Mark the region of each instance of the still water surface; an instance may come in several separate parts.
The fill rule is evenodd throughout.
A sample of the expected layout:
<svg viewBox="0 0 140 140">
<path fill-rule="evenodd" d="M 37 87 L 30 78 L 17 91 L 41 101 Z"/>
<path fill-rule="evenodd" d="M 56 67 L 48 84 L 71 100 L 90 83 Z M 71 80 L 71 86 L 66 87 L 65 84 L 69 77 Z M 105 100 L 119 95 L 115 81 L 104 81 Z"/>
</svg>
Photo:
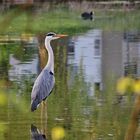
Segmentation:
<svg viewBox="0 0 140 140">
<path fill-rule="evenodd" d="M 55 70 L 56 84 L 54 89 L 47 101 L 45 108 L 40 106 L 38 110 L 33 113 L 30 112 L 30 95 L 33 83 L 36 77 L 40 72 L 46 62 L 46 53 L 43 48 L 44 35 L 43 37 L 39 35 L 31 38 L 30 42 L 5 43 L 0 45 L 0 93 L 3 101 L 0 101 L 0 140 L 12 140 L 33 139 L 32 135 L 33 125 L 39 129 L 40 133 L 45 135 L 47 139 L 51 139 L 51 129 L 59 125 L 65 129 L 65 140 L 123 140 L 129 121 L 132 107 L 134 99 L 126 96 L 121 103 L 116 103 L 117 101 L 115 89 L 115 82 L 120 77 L 130 74 L 136 77 L 140 77 L 140 36 L 138 32 L 106 32 L 99 29 L 94 29 L 82 34 L 71 36 L 65 39 L 54 41 L 52 44 L 55 56 Z M 136 136 L 138 140 L 140 137 L 139 133 Z"/>
</svg>

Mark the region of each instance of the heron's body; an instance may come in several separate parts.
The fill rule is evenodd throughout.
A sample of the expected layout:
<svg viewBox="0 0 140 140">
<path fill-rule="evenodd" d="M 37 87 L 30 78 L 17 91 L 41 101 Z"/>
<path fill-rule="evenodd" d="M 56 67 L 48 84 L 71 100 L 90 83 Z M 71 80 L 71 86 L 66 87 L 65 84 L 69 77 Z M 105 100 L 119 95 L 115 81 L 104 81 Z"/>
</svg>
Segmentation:
<svg viewBox="0 0 140 140">
<path fill-rule="evenodd" d="M 55 82 L 54 74 L 50 71 L 47 69 L 43 69 L 42 71 L 36 80 L 33 87 L 31 97 L 32 101 L 31 105 L 31 109 L 32 111 L 36 110 L 37 107 L 42 101 L 43 100 L 47 99 L 45 98 L 49 96 L 54 86 Z"/>
<path fill-rule="evenodd" d="M 48 52 L 48 61 L 44 69 L 41 71 L 40 75 L 39 75 L 34 83 L 34 84 L 31 95 L 31 111 L 32 111 L 36 110 L 40 103 L 46 99 L 50 94 L 53 88 L 55 83 L 54 72 L 54 56 L 53 51 L 51 47 L 50 42 L 51 40 L 58 39 L 58 38 L 66 36 L 67 35 L 58 35 L 54 33 L 48 33 L 45 39 L 45 47 Z"/>
</svg>

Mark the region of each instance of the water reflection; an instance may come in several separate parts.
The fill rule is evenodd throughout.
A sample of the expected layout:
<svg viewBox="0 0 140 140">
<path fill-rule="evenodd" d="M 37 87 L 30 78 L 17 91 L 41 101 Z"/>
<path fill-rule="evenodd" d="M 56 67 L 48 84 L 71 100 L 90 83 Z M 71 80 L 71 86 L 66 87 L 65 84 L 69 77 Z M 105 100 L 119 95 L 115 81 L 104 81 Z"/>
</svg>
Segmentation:
<svg viewBox="0 0 140 140">
<path fill-rule="evenodd" d="M 129 34 L 131 34 L 131 41 L 128 36 L 124 31 L 124 33 L 120 32 L 113 32 L 109 31 L 111 32 L 103 32 L 103 46 L 102 55 L 103 53 L 102 65 L 103 83 L 105 83 L 108 78 L 106 77 L 112 76 L 115 78 L 121 77 L 130 74 L 136 77 L 139 76 L 139 61 L 140 53 L 139 48 L 140 40 L 138 40 L 132 39 L 132 36 L 139 36 L 135 34 L 132 35 L 130 31 Z"/>
<path fill-rule="evenodd" d="M 111 76 L 115 77 L 119 77 L 130 74 L 136 77 L 140 75 L 140 62 L 139 64 L 140 49 L 139 32 L 123 32 L 125 33 L 117 32 L 105 32 L 95 29 L 97 30 L 92 30 L 82 35 L 76 36 L 69 39 L 67 50 L 67 62 L 68 68 L 72 67 L 72 75 L 74 75 L 81 69 L 81 64 L 84 72 L 84 77 L 87 83 L 89 83 L 91 87 L 88 95 L 94 95 L 95 89 L 101 90 L 105 85 L 106 79 Z M 46 62 L 47 56 L 46 51 L 43 50 L 44 36 L 39 36 L 35 39 L 39 41 L 34 41 L 28 40 L 28 43 L 21 49 L 17 49 L 16 52 L 7 54 L 6 58 L 3 57 L 3 59 L 9 59 L 9 63 L 12 67 L 8 70 L 8 74 L 2 74 L 2 76 L 10 75 L 6 77 L 13 81 L 20 78 L 23 73 L 25 75 L 38 74 L 40 70 L 39 66 L 42 69 Z M 6 72 L 5 63 L 3 66 L 4 60 L 2 64 L 1 69 L 5 69 L 0 72 Z M 39 60 L 37 51 L 33 52 L 34 49 L 39 46 Z M 33 54 L 32 58 L 27 58 L 31 56 L 31 50 Z M 59 46 L 62 42 L 55 44 L 55 45 Z M 2 48 L 1 51 L 2 54 Z M 55 52 L 55 47 L 54 50 Z"/>
<path fill-rule="evenodd" d="M 45 135 L 44 133 L 43 135 L 35 125 L 31 124 L 31 140 L 47 140 L 46 136 Z"/>
<path fill-rule="evenodd" d="M 33 59 L 29 61 L 29 60 L 26 62 L 22 62 L 19 60 L 15 58 L 13 54 L 10 54 L 9 59 L 9 63 L 11 67 L 9 71 L 8 70 L 9 75 L 9 79 L 12 81 L 17 81 L 15 80 L 21 81 L 23 75 L 24 76 L 29 76 L 35 74 L 39 73 L 38 72 L 38 67 L 37 69 L 38 63 L 38 55 L 35 55 Z"/>
<path fill-rule="evenodd" d="M 108 32 L 95 29 L 85 33 L 87 34 L 72 37 L 69 43 L 68 48 L 68 62 L 67 62 L 69 66 L 72 66 L 72 74 L 70 75 L 75 75 L 80 69 L 82 64 L 82 68 L 85 80 L 88 83 L 90 83 L 90 88 L 89 95 L 94 95 L 95 91 L 105 89 L 106 85 L 105 83 L 107 82 L 109 78 L 113 78 L 115 80 L 122 76 L 131 75 L 135 77 L 139 77 L 140 75 L 140 60 L 139 62 L 140 54 L 140 44 L 139 33 L 137 32 L 123 32 L 125 33 L 119 32 Z"/>
<path fill-rule="evenodd" d="M 124 54 L 124 75 L 128 75 L 128 74 L 133 76 L 134 77 L 139 77 L 140 75 L 140 61 L 139 63 L 140 55 L 140 33 L 138 32 L 125 32 L 124 35 L 124 44 L 123 49 L 125 53 Z"/>
<path fill-rule="evenodd" d="M 102 50 L 102 31 L 100 30 L 92 30 L 86 33 L 86 34 L 74 37 L 72 37 L 70 44 L 69 42 L 68 59 L 68 64 L 73 66 L 73 71 L 77 70 L 76 71 L 78 72 L 81 65 L 82 65 L 83 70 L 85 78 L 85 80 L 88 84 L 89 82 L 91 86 L 89 93 L 91 96 L 94 94 L 95 89 L 101 90 L 102 88 L 102 81 L 101 68 Z"/>
<path fill-rule="evenodd" d="M 7 101 L 5 106 L 0 106 L 0 118 L 2 122 L 6 123 L 6 129 L 1 132 L 9 138 L 14 140 L 18 139 L 22 136 L 21 131 L 28 140 L 30 136 L 29 131 L 31 123 L 38 125 L 42 130 L 38 131 L 36 126 L 32 125 L 31 130 L 32 128 L 34 134 L 39 134 L 44 138 L 42 135 L 47 131 L 47 138 L 50 139 L 50 130 L 57 125 L 61 126 L 67 131 L 66 139 L 81 139 L 79 140 L 88 139 L 111 139 L 120 140 L 124 139 L 125 130 L 126 130 L 133 100 L 125 97 L 125 104 L 112 105 L 112 101 L 114 100 L 114 93 L 113 82 L 119 77 L 130 74 L 135 77 L 140 77 L 140 42 L 138 33 L 114 32 L 108 32 L 96 29 L 86 32 L 88 33 L 73 36 L 63 40 L 59 40 L 52 43 L 55 56 L 55 69 L 56 85 L 51 95 L 47 101 L 47 106 L 43 109 L 39 108 L 39 110 L 33 114 L 31 114 L 27 111 L 30 104 L 30 95 L 32 84 L 35 78 L 46 63 L 47 57 L 47 52 L 43 49 L 44 45 L 44 35 L 37 35 L 37 43 L 32 44 L 27 42 L 22 45 L 18 43 L 13 44 L 0 44 L 0 92 L 6 93 Z M 3 88 L 3 85 L 7 84 L 12 83 L 11 86 Z M 102 90 L 103 94 L 99 94 L 98 90 Z M 2 130 L 4 126 L 0 126 Z M 109 78 L 115 78 L 112 80 Z M 3 82 L 4 79 L 7 82 Z M 103 90 L 108 88 L 108 90 Z"/>
</svg>

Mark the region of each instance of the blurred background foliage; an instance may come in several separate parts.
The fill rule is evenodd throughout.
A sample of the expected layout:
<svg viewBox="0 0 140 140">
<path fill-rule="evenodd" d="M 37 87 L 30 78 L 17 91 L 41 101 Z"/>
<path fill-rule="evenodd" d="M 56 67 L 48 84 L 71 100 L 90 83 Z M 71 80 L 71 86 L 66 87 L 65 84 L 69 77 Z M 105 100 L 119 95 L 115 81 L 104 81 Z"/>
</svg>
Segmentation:
<svg viewBox="0 0 140 140">
<path fill-rule="evenodd" d="M 81 4 L 78 0 L 78 3 L 72 3 L 71 1 L 71 4 L 61 3 L 46 2 L 46 4 L 40 3 L 40 4 L 35 2 L 34 1 L 32 5 L 25 5 L 25 6 L 18 4 L 11 4 L 6 12 L 1 12 L 0 17 L 0 22 L 1 26 L 0 28 L 0 32 L 7 33 L 11 32 L 14 33 L 24 33 L 22 32 L 31 33 L 45 33 L 49 31 L 55 31 L 61 33 L 67 33 L 72 34 L 86 31 L 87 30 L 93 28 L 100 28 L 108 30 L 123 30 L 136 29 L 140 28 L 140 16 L 138 11 L 137 8 L 126 8 L 122 6 L 123 7 L 119 8 L 124 10 L 111 10 L 113 6 L 106 8 L 106 6 L 94 8 L 94 3 L 88 4 L 90 8 L 85 9 L 85 11 L 95 11 L 95 19 L 97 19 L 93 22 L 89 21 L 83 21 L 80 16 L 81 14 L 84 10 L 84 4 L 86 5 L 86 3 L 85 3 Z M 91 5 L 93 5 L 93 7 L 90 6 Z M 117 3 L 115 6 L 118 5 Z M 138 5 L 137 2 L 136 5 Z"/>
</svg>

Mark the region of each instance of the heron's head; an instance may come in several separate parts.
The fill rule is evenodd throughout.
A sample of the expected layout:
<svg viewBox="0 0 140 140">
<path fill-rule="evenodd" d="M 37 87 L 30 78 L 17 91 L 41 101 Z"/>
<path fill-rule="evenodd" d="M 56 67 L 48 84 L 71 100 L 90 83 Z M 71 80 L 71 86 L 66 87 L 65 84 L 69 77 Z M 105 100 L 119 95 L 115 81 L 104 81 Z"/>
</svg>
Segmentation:
<svg viewBox="0 0 140 140">
<path fill-rule="evenodd" d="M 46 36 L 46 40 L 49 41 L 54 40 L 59 38 L 66 37 L 68 35 L 61 34 L 57 34 L 53 32 L 49 32 Z"/>
</svg>

